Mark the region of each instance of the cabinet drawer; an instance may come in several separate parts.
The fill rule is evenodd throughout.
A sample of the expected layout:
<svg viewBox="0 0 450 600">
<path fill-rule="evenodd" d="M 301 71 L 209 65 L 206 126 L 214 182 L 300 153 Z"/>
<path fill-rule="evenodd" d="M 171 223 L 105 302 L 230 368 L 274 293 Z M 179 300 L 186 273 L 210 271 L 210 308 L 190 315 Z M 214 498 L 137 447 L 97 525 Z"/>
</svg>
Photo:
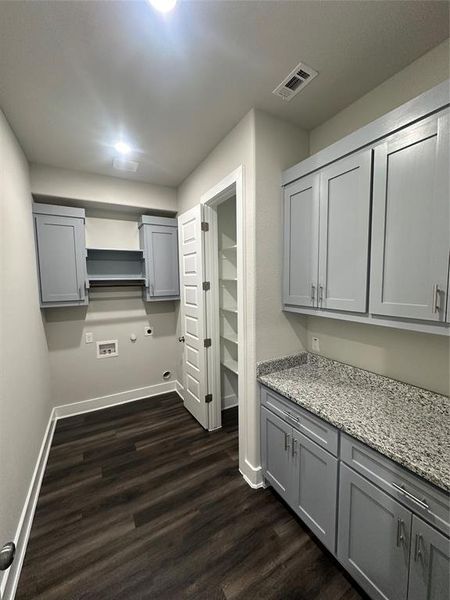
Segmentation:
<svg viewBox="0 0 450 600">
<path fill-rule="evenodd" d="M 268 388 L 261 386 L 261 404 L 283 419 L 291 424 L 298 430 L 335 456 L 338 456 L 338 430 L 334 427 L 313 414 Z"/>
<path fill-rule="evenodd" d="M 450 531 L 450 499 L 448 495 L 414 475 L 394 462 L 368 447 L 345 434 L 341 434 L 340 459 L 390 494 L 424 519 L 448 535 Z"/>
</svg>

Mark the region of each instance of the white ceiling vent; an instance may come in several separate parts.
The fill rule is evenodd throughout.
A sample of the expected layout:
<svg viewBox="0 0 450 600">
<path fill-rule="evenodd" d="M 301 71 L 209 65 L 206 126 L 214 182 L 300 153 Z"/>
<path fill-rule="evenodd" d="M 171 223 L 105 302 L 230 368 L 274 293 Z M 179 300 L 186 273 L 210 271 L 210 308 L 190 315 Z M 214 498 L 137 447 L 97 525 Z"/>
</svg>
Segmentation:
<svg viewBox="0 0 450 600">
<path fill-rule="evenodd" d="M 114 168 L 122 171 L 131 172 L 136 172 L 138 168 L 139 164 L 138 162 L 121 158 L 116 158 L 114 159 L 113 160 L 113 166 Z"/>
<path fill-rule="evenodd" d="M 303 63 L 299 63 L 295 68 L 273 91 L 274 94 L 280 97 L 284 100 L 289 101 L 305 87 L 318 75 L 318 72 Z"/>
</svg>

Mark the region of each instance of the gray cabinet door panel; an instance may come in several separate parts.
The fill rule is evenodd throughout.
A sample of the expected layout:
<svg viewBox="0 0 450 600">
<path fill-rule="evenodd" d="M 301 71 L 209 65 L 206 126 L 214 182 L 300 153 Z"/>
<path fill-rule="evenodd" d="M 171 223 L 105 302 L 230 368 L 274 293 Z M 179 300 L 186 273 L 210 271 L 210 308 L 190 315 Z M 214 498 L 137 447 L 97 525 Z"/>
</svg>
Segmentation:
<svg viewBox="0 0 450 600">
<path fill-rule="evenodd" d="M 445 315 L 450 231 L 449 226 L 449 185 L 448 176 L 449 154 L 449 113 L 445 111 L 392 136 L 375 148 L 374 173 L 371 282 L 370 312 L 375 314 L 414 319 L 438 321 L 445 321 Z"/>
<path fill-rule="evenodd" d="M 317 305 L 318 245 L 319 210 L 319 175 L 311 175 L 286 188 L 284 199 L 284 226 L 283 299 L 285 304 L 290 304 L 309 307 Z"/>
<path fill-rule="evenodd" d="M 292 479 L 292 473 L 290 456 L 292 439 L 292 427 L 263 407 L 261 410 L 261 437 L 262 463 L 264 476 L 277 492 L 289 502 L 291 501 Z"/>
<path fill-rule="evenodd" d="M 338 161 L 320 173 L 320 231 L 319 254 L 319 307 L 323 308 L 364 313 L 367 309 L 367 293 L 370 207 L 371 193 L 371 166 L 372 150 L 367 150 Z"/>
<path fill-rule="evenodd" d="M 178 235 L 176 227 L 153 225 L 144 225 L 146 240 L 147 264 L 150 293 L 150 297 L 179 297 L 178 247 Z"/>
<path fill-rule="evenodd" d="M 449 539 L 424 522 L 420 518 L 413 516 L 409 587 L 408 600 L 448 600 L 450 596 L 450 544 Z"/>
<path fill-rule="evenodd" d="M 36 234 L 42 306 L 48 303 L 69 303 L 73 302 L 80 303 L 85 299 L 86 254 L 84 232 L 84 219 L 37 214 L 35 218 Z"/>
<path fill-rule="evenodd" d="M 293 507 L 299 516 L 317 536 L 331 552 L 335 553 L 336 530 L 337 482 L 338 460 L 322 448 L 294 429 L 293 432 L 292 453 L 294 474 L 293 479 Z"/>
<path fill-rule="evenodd" d="M 359 475 L 341 463 L 340 468 L 338 555 L 340 562 L 363 588 L 376 600 L 406 600 L 407 594 L 412 513 L 400 504 Z"/>
</svg>

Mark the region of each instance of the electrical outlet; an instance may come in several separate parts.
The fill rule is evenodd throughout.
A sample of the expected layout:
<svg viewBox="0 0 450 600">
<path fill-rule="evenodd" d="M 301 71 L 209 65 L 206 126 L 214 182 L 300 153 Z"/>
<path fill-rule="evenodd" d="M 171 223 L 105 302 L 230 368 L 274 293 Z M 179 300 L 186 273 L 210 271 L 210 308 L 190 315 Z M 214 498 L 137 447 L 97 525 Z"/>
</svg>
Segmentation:
<svg viewBox="0 0 450 600">
<path fill-rule="evenodd" d="M 100 359 L 118 356 L 118 340 L 111 340 L 105 341 L 97 342 L 97 358 L 102 358 Z"/>
<path fill-rule="evenodd" d="M 88 344 L 93 343 L 94 339 L 93 332 L 86 332 L 85 335 L 85 343 Z"/>
<path fill-rule="evenodd" d="M 315 352 L 319 353 L 320 351 L 320 347 L 319 338 L 317 337 L 312 337 L 312 351 Z"/>
<path fill-rule="evenodd" d="M 150 326 L 145 326 L 144 331 L 144 335 L 147 336 L 152 336 L 153 334 L 153 328 Z"/>
</svg>

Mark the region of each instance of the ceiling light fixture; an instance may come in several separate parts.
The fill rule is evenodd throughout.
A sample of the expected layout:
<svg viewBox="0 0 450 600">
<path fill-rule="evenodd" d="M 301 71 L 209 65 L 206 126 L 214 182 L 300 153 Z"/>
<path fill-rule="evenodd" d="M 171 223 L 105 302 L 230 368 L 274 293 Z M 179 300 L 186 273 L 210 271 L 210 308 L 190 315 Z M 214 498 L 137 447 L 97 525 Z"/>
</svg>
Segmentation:
<svg viewBox="0 0 450 600">
<path fill-rule="evenodd" d="M 174 9 L 175 6 L 177 2 L 177 0 L 148 0 L 151 5 L 157 10 L 162 13 L 167 13 Z"/>
<path fill-rule="evenodd" d="M 128 154 L 131 150 L 131 148 L 127 143 L 120 141 L 114 145 L 114 149 L 120 154 L 124 155 Z"/>
</svg>

